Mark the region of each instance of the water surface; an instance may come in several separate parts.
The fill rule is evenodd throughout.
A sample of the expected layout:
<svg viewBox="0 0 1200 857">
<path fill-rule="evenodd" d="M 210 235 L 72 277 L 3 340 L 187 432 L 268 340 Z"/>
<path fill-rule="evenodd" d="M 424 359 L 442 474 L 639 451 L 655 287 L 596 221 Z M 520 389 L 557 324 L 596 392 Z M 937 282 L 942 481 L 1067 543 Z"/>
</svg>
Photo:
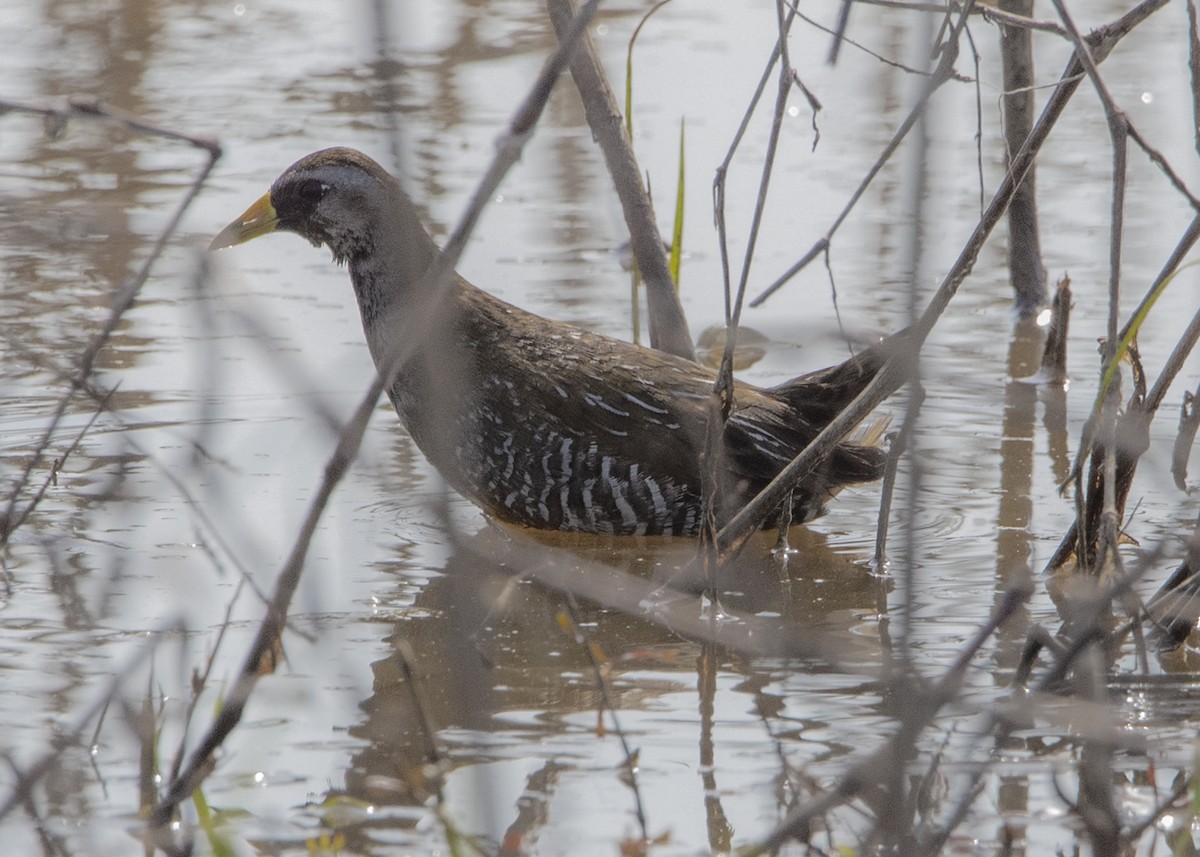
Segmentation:
<svg viewBox="0 0 1200 857">
<path fill-rule="evenodd" d="M 11 853 L 37 853 L 41 834 L 73 853 L 129 853 L 137 834 L 139 742 L 128 712 L 111 705 L 102 720 L 86 716 L 116 675 L 130 712 L 152 699 L 164 773 L 181 741 L 191 747 L 236 671 L 273 585 L 346 418 L 367 389 L 372 372 L 345 272 L 292 236 L 274 236 L 217 256 L 212 277 L 199 276 L 203 247 L 293 160 L 325 145 L 355 145 L 403 176 L 439 239 L 453 227 L 511 113 L 555 43 L 537 3 L 420 3 L 393 10 L 385 40 L 368 5 L 265 2 L 184 5 L 130 2 L 19 4 L 0 27 L 5 98 L 39 106 L 90 97 L 162 127 L 219 137 L 225 156 L 98 360 L 95 387 L 113 394 L 3 555 L 9 587 L 0 617 L 0 748 L 24 768 L 70 736 L 36 795 L 37 817 L 16 812 L 2 822 Z M 923 474 L 915 497 L 903 479 L 898 509 L 914 508 L 912 613 L 904 622 L 895 578 L 870 570 L 878 488 L 848 490 L 825 518 L 796 533 L 785 583 L 762 541 L 723 603 L 821 636 L 842 655 L 838 666 L 706 646 L 645 620 L 583 602 L 578 619 L 602 653 L 620 728 L 640 754 L 637 779 L 657 854 L 689 854 L 747 844 L 769 832 L 794 798 L 827 786 L 895 727 L 873 673 L 901 626 L 909 628 L 916 668 L 935 677 L 951 663 L 1013 579 L 1043 566 L 1071 519 L 1071 502 L 1056 491 L 1096 388 L 1095 340 L 1105 332 L 1110 159 L 1106 128 L 1091 92 L 1079 94 L 1044 153 L 1039 176 L 1047 269 L 1070 274 L 1076 291 L 1067 422 L 1048 430 L 1036 388 L 1011 381 L 1031 370 L 1035 347 L 1015 345 L 1001 231 L 994 235 L 923 355 L 926 401 L 911 457 Z M 262 684 L 204 788 L 209 804 L 236 813 L 225 830 L 237 853 L 304 853 L 324 836 L 342 834 L 347 854 L 446 853 L 447 835 L 418 773 L 430 749 L 395 654 L 410 644 L 446 774 L 443 817 L 458 830 L 542 854 L 607 854 L 638 831 L 622 755 L 588 658 L 556 620 L 564 602 L 536 583 L 489 575 L 470 552 L 515 565 L 509 542 L 442 484 L 381 402 L 361 454 L 323 517 L 294 607 L 284 667 Z M 81 119 L 50 135 L 40 117 L 8 113 L 0 137 L 0 466 L 6 493 L 21 475 L 68 386 L 64 379 L 108 316 L 110 298 L 143 260 L 205 158 L 197 149 Z M 562 81 L 526 154 L 484 216 L 460 268 L 465 276 L 523 308 L 629 338 L 628 279 L 613 251 L 627 239 L 618 205 L 569 81 Z M 636 51 L 635 143 L 668 231 L 681 118 L 687 126 L 687 228 L 682 297 L 694 333 L 724 320 L 709 187 L 773 44 L 772 5 L 699 2 L 667 6 L 644 29 Z M 770 283 L 826 230 L 911 104 L 916 81 L 855 49 L 826 66 L 827 35 L 801 27 L 791 42 L 793 64 L 822 104 L 816 150 L 808 105 L 794 95 L 751 276 L 751 293 Z M 766 356 L 742 376 L 766 385 L 845 358 L 839 327 L 866 338 L 897 330 L 908 318 L 913 152 L 903 148 L 835 238 L 828 271 L 818 262 L 744 322 L 767 336 Z M 960 850 L 993 850 L 1006 824 L 1040 853 L 1077 842 L 1048 771 L 1070 769 L 1072 746 L 1049 721 L 1020 734 L 964 828 Z M 927 296 L 954 259 L 979 213 L 974 87 L 956 82 L 934 104 L 918 284 Z M 1115 98 L 1194 185 L 1181 9 L 1166 9 L 1104 66 Z M 1135 815 L 1151 807 L 1143 772 L 1154 762 L 1161 783 L 1191 763 L 1194 711 L 1179 695 L 1140 687 L 1123 694 L 1117 715 L 1150 746 L 1118 758 L 1120 803 Z M 1028 624 L 1058 620 L 1040 579 L 1031 605 L 973 661 L 964 698 L 922 745 L 961 762 L 977 758 L 975 708 L 1001 699 Z M 1131 310 L 1189 220 L 1188 211 L 1145 158 L 1132 156 L 1123 307 Z M 1190 531 L 1195 506 L 1169 484 L 1170 417 L 1164 414 L 1138 476 L 1131 531 L 1145 546 Z M 554 556 L 567 568 L 601 562 L 656 581 L 691 559 L 687 543 L 570 543 Z M 732 256 L 741 259 L 769 124 L 761 114 L 730 168 Z M 1195 275 L 1186 271 L 1158 307 L 1140 346 L 1155 372 L 1196 307 Z M 989 193 L 1001 174 L 993 27 L 972 25 L 982 56 L 983 185 Z M 912 60 L 916 20 L 862 9 L 851 20 L 855 40 L 891 57 Z M 96 400 L 76 394 L 20 496 L 23 506 L 97 411 Z M 594 35 L 618 87 L 639 5 L 608 6 Z M 852 846 L 867 824 L 854 807 L 831 815 L 823 844 Z M 218 651 L 187 737 L 181 733 L 193 675 Z M 1038 81 L 1051 82 L 1068 57 L 1065 44 L 1043 43 Z M 937 779 L 952 794 L 965 770 L 948 765 Z M 494 613 L 471 613 L 481 588 Z M 810 12 L 831 24 L 837 3 Z M 163 634 L 142 666 L 128 666 Z M 1171 570 L 1164 560 L 1147 590 Z"/>
</svg>

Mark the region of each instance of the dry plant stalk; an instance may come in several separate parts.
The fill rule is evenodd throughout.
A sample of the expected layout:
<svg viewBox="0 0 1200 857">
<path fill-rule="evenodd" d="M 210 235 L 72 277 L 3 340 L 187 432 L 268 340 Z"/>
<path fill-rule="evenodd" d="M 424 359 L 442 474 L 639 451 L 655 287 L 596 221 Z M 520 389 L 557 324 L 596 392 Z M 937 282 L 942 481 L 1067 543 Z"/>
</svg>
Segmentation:
<svg viewBox="0 0 1200 857">
<path fill-rule="evenodd" d="M 591 38 L 585 30 L 571 56 L 570 68 L 591 129 L 602 150 L 623 210 L 637 267 L 646 283 L 652 347 L 689 359 L 695 359 L 692 339 L 669 268 L 669 262 L 663 246 L 653 208 L 627 135 L 618 104 Z M 547 0 L 547 10 L 562 43 L 570 39 L 568 26 L 576 13 L 575 0 Z"/>
</svg>

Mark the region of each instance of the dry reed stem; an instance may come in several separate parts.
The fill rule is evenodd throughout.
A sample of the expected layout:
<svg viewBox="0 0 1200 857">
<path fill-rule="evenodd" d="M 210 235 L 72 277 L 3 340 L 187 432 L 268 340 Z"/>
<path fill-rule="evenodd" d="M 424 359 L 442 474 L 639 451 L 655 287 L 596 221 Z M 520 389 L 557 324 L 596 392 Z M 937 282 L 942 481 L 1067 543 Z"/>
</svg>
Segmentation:
<svg viewBox="0 0 1200 857">
<path fill-rule="evenodd" d="M 872 563 L 878 573 L 886 572 L 888 566 L 887 545 L 891 511 L 899 462 L 908 449 L 916 427 L 922 405 L 925 399 L 925 388 L 919 383 L 913 383 L 909 389 L 910 402 L 906 403 L 905 416 L 900 428 L 891 441 L 880 491 L 880 502 L 877 520 L 875 545 Z"/>
<path fill-rule="evenodd" d="M 1029 168 L 1008 209 L 1009 232 L 1008 251 L 1010 279 L 1015 295 L 1018 312 L 1024 317 L 1034 316 L 1046 300 L 1046 272 L 1042 258 L 1036 194 L 1036 164 Z M 1034 113 L 1032 31 L 1027 28 L 1001 26 L 999 35 L 1001 49 L 1003 88 L 1002 104 L 1006 159 L 1010 159 L 1032 128 Z M 1033 0 L 999 0 L 1001 9 L 1028 17 L 1033 11 Z"/>
<path fill-rule="evenodd" d="M 1180 415 L 1176 437 L 1173 447 L 1171 471 L 1176 487 L 1185 493 L 1191 493 L 1187 484 L 1189 459 L 1200 424 L 1200 386 L 1195 392 L 1185 390 L 1180 410 Z"/>
<path fill-rule="evenodd" d="M 647 192 L 622 119 L 621 112 L 593 43 L 585 31 L 579 37 L 579 44 L 570 57 L 571 74 L 584 106 L 589 125 L 602 151 L 623 210 L 637 267 L 646 285 L 652 347 L 689 359 L 694 359 L 693 343 L 670 270 L 651 200 Z M 567 28 L 576 7 L 574 0 L 547 0 L 547 9 L 561 42 L 571 38 Z"/>
<path fill-rule="evenodd" d="M 1151 423 L 1173 382 L 1200 338 L 1200 310 L 1197 310 L 1148 391 L 1140 400 L 1132 402 L 1122 418 L 1123 429 L 1136 438 L 1136 442 L 1118 446 L 1118 463 L 1114 483 L 1118 496 L 1128 492 Z M 1091 545 L 1092 541 L 1081 537 L 1081 532 L 1094 531 L 1099 517 L 1100 495 L 1092 496 L 1081 488 L 1084 463 L 1092 453 L 1095 434 L 1094 420 L 1090 419 L 1085 425 L 1083 436 L 1067 481 L 1075 484 L 1076 519 L 1069 528 L 1047 565 L 1048 571 L 1060 568 L 1076 555 L 1080 545 Z M 1200 238 L 1200 214 L 1190 223 L 1132 315 L 1131 320 L 1117 335 L 1122 340 L 1130 326 L 1169 278 L 1177 273 L 1186 255 Z M 1083 565 L 1090 566 L 1090 548 Z M 1126 463 L 1119 464 L 1123 456 Z"/>
</svg>

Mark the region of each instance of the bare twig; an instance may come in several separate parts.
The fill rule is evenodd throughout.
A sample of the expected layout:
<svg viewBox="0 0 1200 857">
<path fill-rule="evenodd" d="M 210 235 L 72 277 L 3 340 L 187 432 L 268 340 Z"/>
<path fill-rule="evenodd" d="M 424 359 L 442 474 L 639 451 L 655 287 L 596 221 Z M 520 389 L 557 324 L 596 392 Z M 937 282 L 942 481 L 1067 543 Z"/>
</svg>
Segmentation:
<svg viewBox="0 0 1200 857">
<path fill-rule="evenodd" d="M 896 354 L 870 384 L 753 500 L 725 525 L 719 536 L 720 555 L 727 557 L 736 552 L 792 489 L 833 446 L 887 397 L 907 376 L 903 363 L 918 349 L 971 270 L 985 241 L 1009 204 L 1017 186 L 1032 163 L 1080 82 L 1081 62 L 1074 55 L 1060 78 L 1060 82 L 995 193 L 984 214 L 911 333 L 911 351 L 908 355 Z M 1095 30 L 1087 39 L 1093 58 L 1104 58 L 1125 35 L 1165 4 L 1167 0 L 1145 0 L 1116 21 Z"/>
<path fill-rule="evenodd" d="M 1048 32 L 1066 38 L 1067 34 L 1058 22 L 1046 20 L 1037 20 L 1009 9 L 1003 8 L 1003 4 L 999 7 L 981 2 L 975 6 L 979 14 L 987 20 L 993 20 L 1009 28 L 1015 28 Z"/>
<path fill-rule="evenodd" d="M 924 86 L 914 105 L 839 214 L 826 232 L 804 255 L 750 302 L 750 307 L 757 307 L 829 247 L 834 235 L 862 197 L 867 189 L 912 129 L 925 110 L 932 95 L 946 82 L 955 77 L 954 62 L 957 56 L 956 46 L 943 51 L 937 66 L 925 82 Z M 966 22 L 966 14 L 962 14 L 952 40 L 956 40 Z"/>
<path fill-rule="evenodd" d="M 777 78 L 776 98 L 767 145 L 762 161 L 762 167 L 755 204 L 746 240 L 746 246 L 738 281 L 737 290 L 732 303 L 732 313 L 728 320 L 724 354 L 722 360 L 723 372 L 726 363 L 731 367 L 736 338 L 753 258 L 765 209 L 767 195 L 772 174 L 788 97 L 792 85 L 790 61 L 788 54 L 787 38 L 794 18 L 794 13 L 783 14 L 784 4 L 780 1 L 777 5 L 777 46 L 780 57 L 780 72 Z"/>
<path fill-rule="evenodd" d="M 725 214 L 725 192 L 728 170 L 743 139 L 752 117 L 764 93 L 772 71 L 782 52 L 782 46 L 777 39 L 750 100 L 723 160 L 716 168 L 713 185 L 713 209 L 722 269 L 722 278 L 725 300 L 725 321 L 728 326 L 733 318 L 731 275 Z"/>
<path fill-rule="evenodd" d="M 846 36 L 844 32 L 827 27 L 812 18 L 805 15 L 800 9 L 797 2 L 789 2 L 785 0 L 786 5 L 799 19 L 815 29 L 835 37 L 838 43 L 844 43 L 862 52 L 884 64 L 908 74 L 922 76 L 928 76 L 930 72 L 909 66 L 889 58 Z"/>
<path fill-rule="evenodd" d="M 1072 296 L 1069 276 L 1063 276 L 1056 285 L 1040 366 L 1044 382 L 1061 387 L 1068 379 L 1067 354 L 1067 347 Z"/>
</svg>

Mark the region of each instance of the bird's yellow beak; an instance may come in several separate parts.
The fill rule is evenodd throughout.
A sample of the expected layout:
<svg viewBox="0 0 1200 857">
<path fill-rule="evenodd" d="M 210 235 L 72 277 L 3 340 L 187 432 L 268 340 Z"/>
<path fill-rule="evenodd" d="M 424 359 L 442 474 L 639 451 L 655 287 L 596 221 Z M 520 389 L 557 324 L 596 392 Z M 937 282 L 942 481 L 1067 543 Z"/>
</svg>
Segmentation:
<svg viewBox="0 0 1200 857">
<path fill-rule="evenodd" d="M 279 222 L 269 192 L 255 202 L 237 219 L 224 228 L 210 243 L 208 250 L 212 251 L 236 245 L 275 231 Z"/>
</svg>

